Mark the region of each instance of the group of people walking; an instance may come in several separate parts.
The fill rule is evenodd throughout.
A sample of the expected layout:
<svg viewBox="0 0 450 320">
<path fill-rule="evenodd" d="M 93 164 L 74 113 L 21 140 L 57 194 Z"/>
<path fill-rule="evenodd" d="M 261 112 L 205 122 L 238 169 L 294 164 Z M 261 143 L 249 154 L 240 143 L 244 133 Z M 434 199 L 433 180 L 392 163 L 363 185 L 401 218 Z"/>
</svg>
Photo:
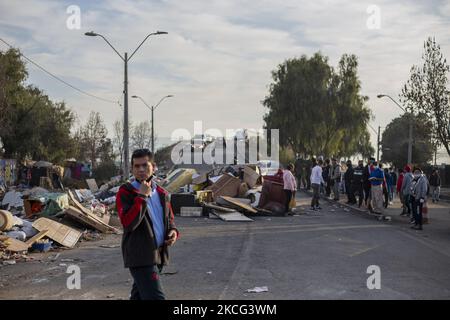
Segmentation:
<svg viewBox="0 0 450 320">
<path fill-rule="evenodd" d="M 439 201 L 440 182 L 439 171 L 435 169 L 428 179 L 419 166 L 412 168 L 408 165 L 397 171 L 392 168 L 384 168 L 382 163 L 377 162 L 374 158 L 370 158 L 364 166 L 363 160 L 359 160 L 355 167 L 349 159 L 342 167 L 336 158 L 322 160 L 311 158 L 310 170 L 300 169 L 296 166 L 289 164 L 283 175 L 285 181 L 286 203 L 286 211 L 289 211 L 289 202 L 297 189 L 303 184 L 306 189 L 312 189 L 311 211 L 321 210 L 319 202 L 321 195 L 339 202 L 341 193 L 345 193 L 347 197 L 347 204 L 366 207 L 371 213 L 382 215 L 384 210 L 392 203 L 397 194 L 402 204 L 401 216 L 408 216 L 413 229 L 422 230 L 423 226 L 423 212 L 430 192 L 433 203 Z M 309 179 L 304 178 L 305 171 L 310 174 Z"/>
</svg>

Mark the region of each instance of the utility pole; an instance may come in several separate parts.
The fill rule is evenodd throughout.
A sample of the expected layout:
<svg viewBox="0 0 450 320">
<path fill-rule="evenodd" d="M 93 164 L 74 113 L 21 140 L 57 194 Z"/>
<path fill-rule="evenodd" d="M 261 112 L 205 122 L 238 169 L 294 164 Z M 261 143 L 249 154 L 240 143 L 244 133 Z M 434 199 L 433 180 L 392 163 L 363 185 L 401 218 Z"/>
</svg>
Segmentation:
<svg viewBox="0 0 450 320">
<path fill-rule="evenodd" d="M 380 141 L 380 131 L 381 127 L 379 126 L 378 125 L 377 141 L 377 162 L 379 162 L 380 158 L 379 160 L 380 146 L 381 142 Z"/>
<path fill-rule="evenodd" d="M 123 127 L 124 131 L 123 135 L 124 139 L 124 169 L 123 176 L 125 181 L 128 180 L 130 171 L 129 166 L 130 165 L 129 160 L 129 123 L 128 100 L 128 55 L 125 51 L 124 60 L 124 125 Z"/>
<path fill-rule="evenodd" d="M 97 36 L 101 37 L 115 52 L 124 62 L 124 121 L 123 127 L 124 131 L 123 136 L 124 142 L 123 140 L 124 149 L 123 178 L 125 181 L 129 179 L 130 173 L 129 148 L 129 123 L 128 100 L 128 62 L 134 55 L 143 44 L 150 36 L 167 34 L 168 33 L 163 31 L 159 31 L 152 33 L 148 34 L 144 39 L 132 53 L 129 58 L 126 51 L 123 57 L 108 40 L 101 34 L 91 31 L 84 34 L 87 36 L 95 37 Z"/>
</svg>

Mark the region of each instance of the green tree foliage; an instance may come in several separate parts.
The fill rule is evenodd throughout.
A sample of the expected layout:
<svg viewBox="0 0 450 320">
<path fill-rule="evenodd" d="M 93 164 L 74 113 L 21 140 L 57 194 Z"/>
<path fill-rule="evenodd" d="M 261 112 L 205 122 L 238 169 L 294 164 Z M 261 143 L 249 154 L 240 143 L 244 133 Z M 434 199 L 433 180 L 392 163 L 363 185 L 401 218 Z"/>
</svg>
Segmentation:
<svg viewBox="0 0 450 320">
<path fill-rule="evenodd" d="M 297 153 L 309 155 L 341 156 L 346 157 L 357 154 L 367 155 L 373 153 L 373 148 L 370 144 L 369 134 L 367 130 L 367 125 L 371 115 L 370 109 L 366 105 L 368 98 L 360 94 L 361 85 L 357 73 L 357 58 L 353 55 L 342 55 L 337 70 L 330 66 L 327 58 L 320 53 L 316 53 L 310 59 L 304 55 L 300 58 L 290 59 L 281 64 L 272 73 L 273 82 L 270 86 L 269 93 L 261 103 L 269 109 L 264 118 L 266 129 L 280 129 L 280 144 L 284 147 L 289 146 Z"/>
<path fill-rule="evenodd" d="M 430 37 L 424 42 L 423 67 L 412 66 L 410 78 L 404 86 L 400 98 L 410 111 L 416 113 L 423 113 L 431 120 L 434 140 L 433 143 L 443 145 L 450 156 L 450 92 L 448 88 L 449 79 L 448 74 L 450 67 L 441 51 L 440 46 L 436 43 L 435 39 Z"/>
<path fill-rule="evenodd" d="M 382 135 L 382 155 L 381 160 L 385 162 L 392 162 L 396 167 L 401 168 L 407 163 L 409 132 L 409 125 L 411 114 L 406 114 L 398 118 L 393 119 L 387 126 Z M 414 116 L 413 121 L 413 141 L 412 158 L 414 163 L 422 166 L 432 159 L 433 155 L 433 147 L 431 143 L 432 133 L 432 122 L 423 114 Z"/>
<path fill-rule="evenodd" d="M 15 158 L 19 160 L 30 158 L 34 160 L 45 160 L 57 163 L 62 162 L 65 158 L 73 156 L 75 151 L 73 141 L 70 132 L 74 119 L 74 114 L 68 110 L 63 102 L 52 102 L 39 88 L 24 85 L 27 75 L 25 63 L 21 60 L 19 51 L 12 49 L 0 54 L 0 134 L 3 150 L 3 156 L 7 158 Z"/>
</svg>

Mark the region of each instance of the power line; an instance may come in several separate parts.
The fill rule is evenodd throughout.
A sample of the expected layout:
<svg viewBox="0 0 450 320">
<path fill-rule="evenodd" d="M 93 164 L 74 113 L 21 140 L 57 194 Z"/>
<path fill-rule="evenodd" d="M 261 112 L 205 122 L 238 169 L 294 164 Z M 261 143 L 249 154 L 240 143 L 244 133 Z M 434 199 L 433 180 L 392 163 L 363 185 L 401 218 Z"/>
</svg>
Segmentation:
<svg viewBox="0 0 450 320">
<path fill-rule="evenodd" d="M 41 70 L 50 76 L 66 85 L 75 90 L 83 94 L 102 101 L 110 103 L 118 104 L 120 102 L 107 99 L 97 96 L 78 88 L 57 76 L 52 73 L 31 59 L 26 56 L 19 50 L 19 55 L 21 56 Z M 12 49 L 15 48 L 0 37 L 0 41 L 2 42 Z"/>
</svg>

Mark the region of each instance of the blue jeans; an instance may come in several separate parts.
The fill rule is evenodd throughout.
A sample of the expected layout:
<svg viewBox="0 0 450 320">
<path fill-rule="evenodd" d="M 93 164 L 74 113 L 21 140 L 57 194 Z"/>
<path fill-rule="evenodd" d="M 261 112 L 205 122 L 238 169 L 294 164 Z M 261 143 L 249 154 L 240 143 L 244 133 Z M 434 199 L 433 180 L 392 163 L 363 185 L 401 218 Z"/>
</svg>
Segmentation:
<svg viewBox="0 0 450 320">
<path fill-rule="evenodd" d="M 407 213 L 410 214 L 411 214 L 412 203 L 411 200 L 412 199 L 411 195 L 404 195 L 403 197 L 405 206 L 407 209 Z"/>
</svg>

